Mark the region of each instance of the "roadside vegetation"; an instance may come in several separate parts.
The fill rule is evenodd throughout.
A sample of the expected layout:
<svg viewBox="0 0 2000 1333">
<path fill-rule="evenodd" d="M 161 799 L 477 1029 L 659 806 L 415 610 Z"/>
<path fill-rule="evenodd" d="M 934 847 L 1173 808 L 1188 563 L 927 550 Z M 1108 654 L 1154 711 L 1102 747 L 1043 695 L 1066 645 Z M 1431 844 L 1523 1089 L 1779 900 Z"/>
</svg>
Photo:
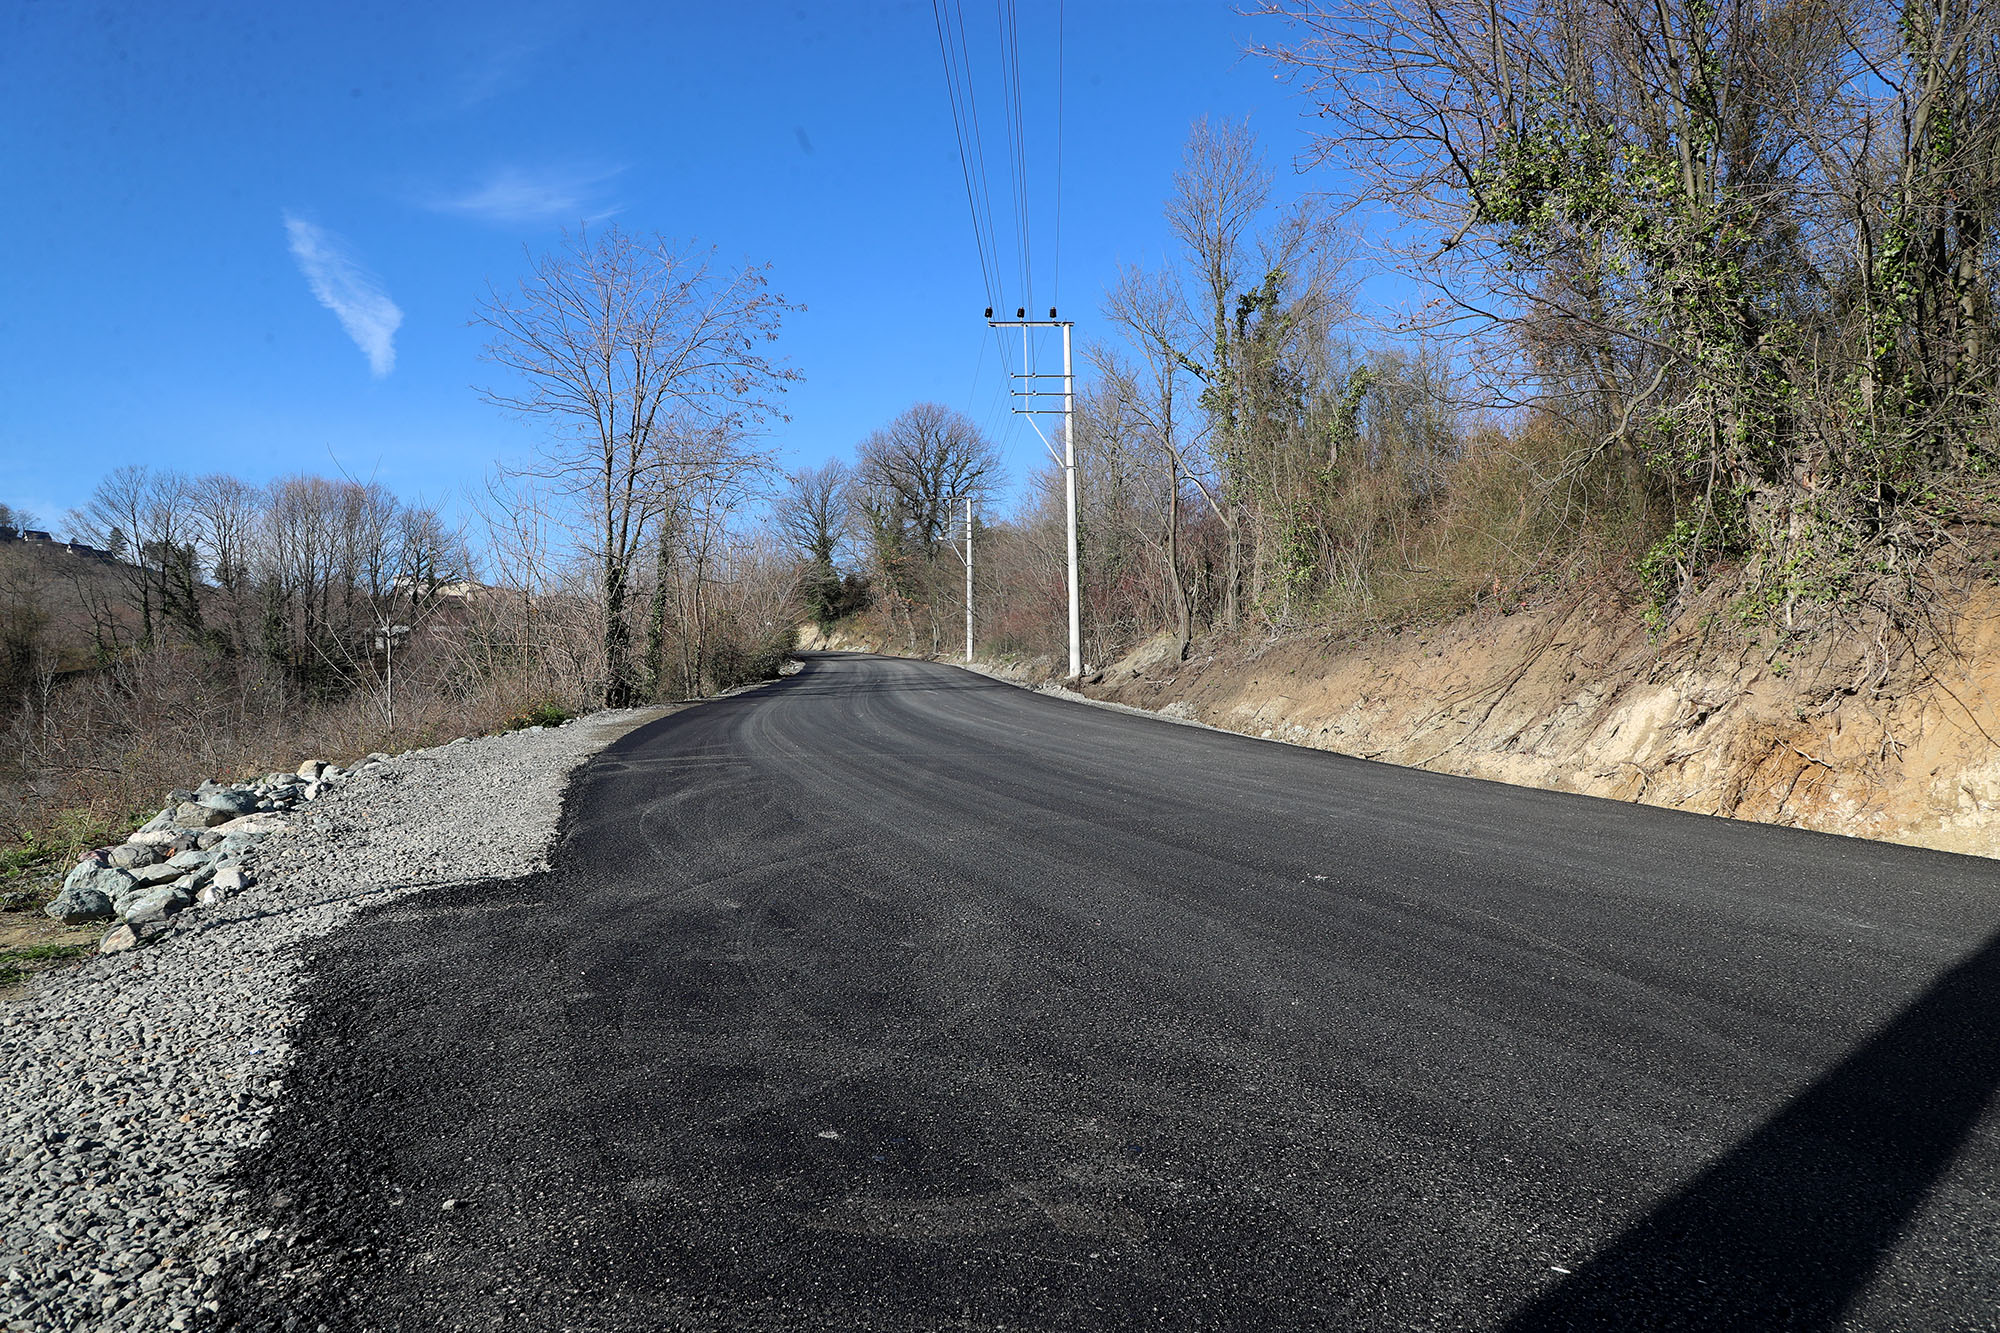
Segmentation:
<svg viewBox="0 0 2000 1333">
<path fill-rule="evenodd" d="M 1794 639 L 1840 633 L 1875 643 L 1873 674 L 1950 639 L 1949 602 L 1993 569 L 2000 435 L 1995 416 L 2000 204 L 2000 15 L 1969 0 L 1910 7 L 1879 0 L 1675 1 L 1652 6 L 1288 1 L 1265 6 L 1266 57 L 1304 96 L 1314 163 L 1345 168 L 1350 195 L 1274 205 L 1272 167 L 1245 124 L 1198 123 L 1163 197 L 1179 253 L 1160 269 L 1131 268 L 1103 299 L 1077 409 L 1087 661 L 1102 663 L 1146 635 L 1171 633 L 1184 656 L 1201 635 L 1348 634 L 1581 593 L 1597 580 L 1634 595 L 1658 635 L 1699 599 L 1713 632 L 1764 642 L 1776 662 Z M 908 414 L 858 450 L 849 469 L 847 566 L 819 557 L 822 618 L 844 608 L 831 592 L 864 578 L 878 595 L 856 629 L 916 652 L 954 643 L 956 568 L 935 516 L 943 491 L 990 492 L 991 471 L 944 464 L 991 453 L 968 422 L 926 453 L 921 487 L 883 464 L 882 442 L 911 434 Z M 1065 602 L 1060 479 L 1049 471 L 1018 514 L 980 513 L 979 639 L 994 653 L 1049 654 L 1060 646 Z M 1351 311 L 1356 280 L 1382 267 L 1421 289 L 1397 328 L 1369 327 Z"/>
</svg>

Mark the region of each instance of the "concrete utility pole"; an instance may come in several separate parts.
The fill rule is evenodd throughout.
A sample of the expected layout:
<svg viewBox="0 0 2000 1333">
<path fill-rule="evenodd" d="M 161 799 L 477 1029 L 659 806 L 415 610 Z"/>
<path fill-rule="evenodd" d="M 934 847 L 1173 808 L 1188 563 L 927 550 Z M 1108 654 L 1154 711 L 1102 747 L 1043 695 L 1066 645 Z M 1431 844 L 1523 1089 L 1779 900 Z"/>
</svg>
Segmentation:
<svg viewBox="0 0 2000 1333">
<path fill-rule="evenodd" d="M 990 306 L 985 312 L 989 327 L 1018 327 L 1023 330 L 1024 372 L 1014 377 L 1024 383 L 1015 393 L 1025 405 L 1014 407 L 1013 412 L 1026 416 L 1052 457 L 1064 470 L 1067 516 L 1069 618 L 1069 678 L 1082 676 L 1080 645 L 1080 581 L 1077 518 L 1077 483 L 1073 429 L 1072 321 L 1058 320 L 1056 308 L 1051 307 L 1048 320 L 1027 320 L 1024 309 L 1018 309 L 1014 320 L 995 320 Z M 1063 368 L 1058 391 L 1039 390 L 1038 381 L 1058 377 L 1025 370 L 1027 330 L 1035 328 L 1060 328 L 1063 346 Z M 1049 414 L 1060 410 L 1063 420 L 1063 453 L 1058 457 L 1034 418 L 1039 414 Z M 1060 408 L 1038 406 L 1038 399 L 1059 398 Z"/>
<path fill-rule="evenodd" d="M 965 505 L 965 522 L 964 547 L 961 552 L 955 542 L 951 548 L 961 559 L 965 567 L 965 598 L 964 605 L 966 642 L 965 659 L 969 664 L 973 659 L 974 651 L 973 609 L 973 500 L 971 496 L 946 496 L 944 502 L 949 503 L 962 499 Z"/>
<path fill-rule="evenodd" d="M 969 495 L 965 501 L 966 508 L 965 521 L 965 630 L 966 639 L 965 657 L 968 664 L 973 661 L 974 652 L 973 631 L 973 502 Z"/>
</svg>

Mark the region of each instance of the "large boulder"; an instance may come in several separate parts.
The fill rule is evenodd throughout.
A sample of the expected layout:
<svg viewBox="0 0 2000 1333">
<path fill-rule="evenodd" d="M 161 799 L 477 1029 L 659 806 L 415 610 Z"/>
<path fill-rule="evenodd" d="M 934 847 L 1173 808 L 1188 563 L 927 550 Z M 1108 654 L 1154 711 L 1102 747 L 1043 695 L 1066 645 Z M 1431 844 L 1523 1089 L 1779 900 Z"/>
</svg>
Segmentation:
<svg viewBox="0 0 2000 1333">
<path fill-rule="evenodd" d="M 177 824 L 189 828 L 206 829 L 236 817 L 236 813 L 194 802 L 184 802 L 177 808 L 174 818 Z"/>
<path fill-rule="evenodd" d="M 301 763 L 296 770 L 296 776 L 308 782 L 316 781 L 329 766 L 325 761 L 315 760 L 309 760 Z"/>
<path fill-rule="evenodd" d="M 125 870 L 106 866 L 94 857 L 85 860 L 69 873 L 59 894 L 45 909 L 48 915 L 70 924 L 105 919 L 114 913 L 118 897 L 131 891 L 136 884 L 134 876 Z"/>
<path fill-rule="evenodd" d="M 110 849 L 108 855 L 109 865 L 128 870 L 151 865 L 161 858 L 152 843 L 128 842 Z"/>
<path fill-rule="evenodd" d="M 187 871 L 171 861 L 135 868 L 128 872 L 138 886 L 149 887 L 170 882 L 181 877 Z"/>
<path fill-rule="evenodd" d="M 116 914 L 110 898 L 101 891 L 86 885 L 66 888 L 45 909 L 47 914 L 67 925 L 75 925 L 110 919 Z"/>
<path fill-rule="evenodd" d="M 164 922 L 140 922 L 121 925 L 108 932 L 99 945 L 101 955 L 125 951 L 149 943 L 167 933 L 170 927 Z"/>
<path fill-rule="evenodd" d="M 137 881 L 132 872 L 106 865 L 99 861 L 87 858 L 72 870 L 64 880 L 64 891 L 86 886 L 108 897 L 114 897 Z"/>
<path fill-rule="evenodd" d="M 213 827 L 212 831 L 225 837 L 236 835 L 254 835 L 259 837 L 290 828 L 292 824 L 277 811 L 256 813 L 239 817 Z"/>
<path fill-rule="evenodd" d="M 164 921 L 192 903 L 192 896 L 180 888 L 170 885 L 152 889 L 129 898 L 123 903 L 120 914 L 127 923 L 146 923 Z"/>
<path fill-rule="evenodd" d="M 222 812 L 228 819 L 254 812 L 259 799 L 254 792 L 238 788 L 218 787 L 199 793 L 194 803 L 205 808 Z"/>
</svg>

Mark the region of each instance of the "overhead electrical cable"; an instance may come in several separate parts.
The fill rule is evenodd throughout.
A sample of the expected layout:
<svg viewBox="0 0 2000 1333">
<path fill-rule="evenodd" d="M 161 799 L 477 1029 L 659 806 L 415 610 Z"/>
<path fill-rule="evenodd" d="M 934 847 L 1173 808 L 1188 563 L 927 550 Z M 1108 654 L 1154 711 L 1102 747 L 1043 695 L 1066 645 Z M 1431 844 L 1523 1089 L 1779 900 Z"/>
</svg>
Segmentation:
<svg viewBox="0 0 2000 1333">
<path fill-rule="evenodd" d="M 1054 252 L 1052 258 L 1052 276 L 1051 299 L 1053 304 L 1060 305 L 1060 273 L 1064 129 L 1064 34 L 1066 11 L 1066 0 L 1058 0 L 1057 49 L 1057 94 Z"/>
<path fill-rule="evenodd" d="M 962 0 L 949 0 L 952 8 L 944 29 L 953 37 L 946 64 L 957 69 L 957 86 L 962 88 L 968 128 L 960 136 L 961 157 L 977 192 L 978 201 L 974 206 L 975 241 L 984 246 L 982 254 L 990 257 L 989 306 L 1004 306 L 1001 281 L 1004 270 L 1001 265 L 998 234 L 993 217 L 990 181 L 984 153 L 984 138 L 977 107 L 976 87 L 965 24 Z M 997 329 L 991 331 L 1001 359 L 1005 384 L 1005 350 Z M 982 217 L 984 241 L 980 243 Z M 941 0 L 933 0 L 935 10 Z"/>
<path fill-rule="evenodd" d="M 1008 349 L 999 328 L 990 329 L 1000 356 L 1001 379 L 996 386 L 996 409 L 1017 393 L 1027 393 L 1030 410 L 1052 394 L 1040 390 L 1038 345 L 1027 324 L 1039 316 L 1034 293 L 1033 198 L 1026 105 L 1021 66 L 1018 0 L 996 0 L 999 114 L 1010 199 L 1014 279 L 1020 285 L 1014 302 L 1003 299 L 1008 270 L 996 219 L 973 58 L 964 12 L 965 0 L 931 0 L 961 166 L 961 175 L 978 260 L 989 306 L 1006 318 L 1006 306 L 1018 306 L 1030 319 L 1022 324 L 1021 377 L 1008 371 Z M 1058 0 L 1054 206 L 1055 241 L 1050 291 L 1059 295 L 1063 162 L 1066 0 Z M 985 361 L 983 343 L 967 406 L 978 400 Z M 1015 437 L 1021 424 L 1009 413 L 1000 433 Z"/>
<path fill-rule="evenodd" d="M 984 135 L 978 111 L 976 85 L 964 23 L 963 0 L 953 0 L 961 81 L 964 91 L 969 118 L 969 137 L 973 152 L 973 176 L 978 188 L 988 247 L 992 262 L 997 297 L 1001 273 L 997 229 L 994 224 L 989 177 L 984 154 Z"/>
<path fill-rule="evenodd" d="M 1015 0 L 996 0 L 996 7 L 1010 179 L 1015 213 L 1016 238 L 1023 306 L 1031 311 L 1035 306 L 1032 282 L 1033 273 L 1030 198 L 1026 148 L 1025 119 L 1020 77 L 1018 12 Z M 1036 370 L 1033 340 L 1023 328 L 1023 370 L 1032 376 Z"/>
<path fill-rule="evenodd" d="M 1022 93 L 1017 0 L 1003 0 L 1006 32 L 1006 71 L 1011 97 L 1010 139 L 1019 229 L 1019 245 L 1024 298 L 1031 310 L 1034 305 L 1032 280 L 1034 271 L 1031 235 L 1031 184 L 1028 167 L 1025 107 Z"/>
<path fill-rule="evenodd" d="M 981 210 L 983 180 L 975 184 L 975 153 L 968 144 L 968 119 L 972 136 L 977 136 L 976 113 L 970 107 L 971 87 L 968 79 L 961 90 L 961 68 L 969 76 L 969 69 L 956 55 L 951 31 L 943 10 L 944 0 L 933 0 L 934 18 L 944 70 L 977 256 L 988 301 L 997 300 L 997 245 L 989 252 L 993 231 L 990 221 L 990 203 L 987 207 L 987 223 L 982 227 Z"/>
<path fill-rule="evenodd" d="M 977 85 L 963 13 L 963 0 L 933 0 L 933 12 L 961 164 L 961 171 L 988 308 L 1003 306 L 999 238 L 994 222 L 983 135 L 977 105 Z M 1010 446 L 1018 434 L 1020 422 L 1005 410 L 1012 388 L 1005 346 L 998 328 L 987 330 L 999 357 L 993 407 L 987 414 L 987 434 Z M 985 361 L 983 342 L 973 376 L 972 401 L 977 399 Z"/>
</svg>

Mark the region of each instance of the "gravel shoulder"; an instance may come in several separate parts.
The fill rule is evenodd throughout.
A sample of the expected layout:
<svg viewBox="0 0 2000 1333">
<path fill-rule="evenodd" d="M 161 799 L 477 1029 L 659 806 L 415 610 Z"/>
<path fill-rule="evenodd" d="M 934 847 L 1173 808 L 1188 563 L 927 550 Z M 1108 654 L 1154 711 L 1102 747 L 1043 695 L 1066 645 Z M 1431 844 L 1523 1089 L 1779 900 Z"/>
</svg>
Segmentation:
<svg viewBox="0 0 2000 1333">
<path fill-rule="evenodd" d="M 263 1142 L 272 1110 L 285 1091 L 311 945 L 368 906 L 438 886 L 529 875 L 546 868 L 571 771 L 607 744 L 671 708 L 605 712 L 556 728 L 453 743 L 399 757 L 289 816 L 294 827 L 250 853 L 257 885 L 225 902 L 187 910 L 158 944 L 42 976 L 24 997 L 0 1012 L 0 1328 L 11 1330 L 174 1330 L 202 1326 L 216 1275 L 281 1238 L 245 1218 L 230 1176 L 238 1157 Z"/>
</svg>

